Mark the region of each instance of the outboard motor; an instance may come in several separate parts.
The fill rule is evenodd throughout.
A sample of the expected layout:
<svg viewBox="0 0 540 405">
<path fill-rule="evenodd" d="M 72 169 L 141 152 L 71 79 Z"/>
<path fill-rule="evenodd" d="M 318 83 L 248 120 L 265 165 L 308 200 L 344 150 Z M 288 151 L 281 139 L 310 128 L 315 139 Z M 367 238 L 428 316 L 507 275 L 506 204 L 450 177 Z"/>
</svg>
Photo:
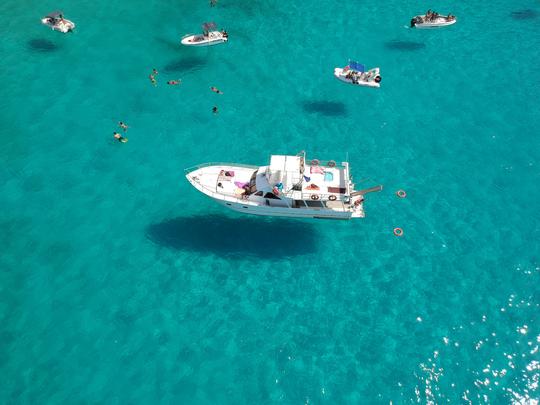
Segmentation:
<svg viewBox="0 0 540 405">
<path fill-rule="evenodd" d="M 413 28 L 415 27 L 416 23 L 416 18 L 412 18 L 410 23 L 410 27 Z"/>
</svg>

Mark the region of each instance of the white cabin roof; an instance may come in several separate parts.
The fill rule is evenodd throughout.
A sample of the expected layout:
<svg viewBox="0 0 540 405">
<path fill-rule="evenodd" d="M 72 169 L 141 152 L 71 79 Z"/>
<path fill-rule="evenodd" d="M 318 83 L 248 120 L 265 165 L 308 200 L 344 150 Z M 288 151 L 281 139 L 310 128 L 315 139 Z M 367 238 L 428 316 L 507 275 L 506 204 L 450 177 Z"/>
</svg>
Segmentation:
<svg viewBox="0 0 540 405">
<path fill-rule="evenodd" d="M 300 164 L 302 160 L 302 156 L 280 155 L 271 155 L 270 164 L 270 170 L 275 171 L 279 170 L 283 172 L 298 171 L 300 170 Z"/>
<path fill-rule="evenodd" d="M 274 185 L 278 183 L 282 183 L 285 189 L 288 189 L 301 180 L 301 166 L 303 162 L 303 156 L 281 155 L 271 155 L 270 164 L 267 173 L 267 178 L 270 184 Z"/>
</svg>

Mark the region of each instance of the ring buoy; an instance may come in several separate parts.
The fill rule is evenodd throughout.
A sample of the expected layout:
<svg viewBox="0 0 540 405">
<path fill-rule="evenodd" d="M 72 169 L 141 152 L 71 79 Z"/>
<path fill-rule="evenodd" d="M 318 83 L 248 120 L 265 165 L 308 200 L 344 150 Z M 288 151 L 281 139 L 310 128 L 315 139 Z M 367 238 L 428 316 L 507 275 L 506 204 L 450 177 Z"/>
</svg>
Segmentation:
<svg viewBox="0 0 540 405">
<path fill-rule="evenodd" d="M 311 161 L 311 165 L 314 166 L 318 166 L 320 162 L 318 159 L 314 159 L 312 160 Z"/>
<path fill-rule="evenodd" d="M 399 198 L 405 198 L 407 195 L 405 191 L 401 189 L 397 191 L 396 194 Z"/>
<path fill-rule="evenodd" d="M 331 201 L 334 201 L 338 198 L 334 195 L 330 195 L 328 199 Z"/>
<path fill-rule="evenodd" d="M 312 200 L 316 201 L 320 199 L 319 195 L 313 194 L 310 196 L 311 200 Z"/>
<path fill-rule="evenodd" d="M 401 228 L 397 227 L 395 228 L 394 228 L 393 232 L 395 236 L 402 237 L 403 235 L 403 230 Z"/>
<path fill-rule="evenodd" d="M 332 160 L 330 160 L 329 162 L 328 160 L 327 166 L 331 168 L 335 167 L 336 166 L 336 162 Z"/>
</svg>

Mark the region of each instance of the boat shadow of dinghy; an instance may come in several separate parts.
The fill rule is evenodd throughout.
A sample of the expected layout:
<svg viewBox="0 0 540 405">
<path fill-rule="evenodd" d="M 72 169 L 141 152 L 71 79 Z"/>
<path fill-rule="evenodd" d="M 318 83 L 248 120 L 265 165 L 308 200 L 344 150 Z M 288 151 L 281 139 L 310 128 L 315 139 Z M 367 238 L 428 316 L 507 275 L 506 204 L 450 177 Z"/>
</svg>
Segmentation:
<svg viewBox="0 0 540 405">
<path fill-rule="evenodd" d="M 305 101 L 301 103 L 304 110 L 309 113 L 316 113 L 321 115 L 330 116 L 347 116 L 347 110 L 346 106 L 343 102 L 327 101 Z"/>
<path fill-rule="evenodd" d="M 165 65 L 163 70 L 168 73 L 183 73 L 191 71 L 195 71 L 200 69 L 206 66 L 206 60 L 202 58 L 198 57 L 189 56 L 171 61 Z"/>
<path fill-rule="evenodd" d="M 58 50 L 59 48 L 56 44 L 49 40 L 40 38 L 36 38 L 38 39 L 32 39 L 27 42 L 28 47 L 31 51 L 44 52 L 53 52 Z"/>
<path fill-rule="evenodd" d="M 165 247 L 181 251 L 185 250 L 212 253 L 222 257 L 231 258 L 237 258 L 256 257 L 279 260 L 285 257 L 313 254 L 318 250 L 318 238 L 315 225 L 299 221 L 252 218 L 241 218 L 222 215 L 201 215 L 189 217 L 180 217 L 169 219 L 157 224 L 152 224 L 147 227 L 146 235 L 152 242 Z"/>
<path fill-rule="evenodd" d="M 537 18 L 539 14 L 537 11 L 530 9 L 526 9 L 522 10 L 519 10 L 511 12 L 510 16 L 515 20 L 531 20 Z"/>
<path fill-rule="evenodd" d="M 419 50 L 425 48 L 425 44 L 421 42 L 410 41 L 402 40 L 391 40 L 393 41 L 389 41 L 384 44 L 386 48 L 391 50 L 406 51 L 414 51 Z"/>
</svg>

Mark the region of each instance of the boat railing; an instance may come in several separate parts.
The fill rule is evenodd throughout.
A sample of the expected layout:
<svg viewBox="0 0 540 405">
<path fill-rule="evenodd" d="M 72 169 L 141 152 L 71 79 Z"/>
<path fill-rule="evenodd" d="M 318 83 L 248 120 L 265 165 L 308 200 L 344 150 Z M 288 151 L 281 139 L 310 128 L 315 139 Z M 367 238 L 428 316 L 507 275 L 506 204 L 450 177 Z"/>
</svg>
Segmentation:
<svg viewBox="0 0 540 405">
<path fill-rule="evenodd" d="M 195 170 L 197 170 L 205 167 L 216 166 L 229 166 L 246 168 L 255 170 L 259 168 L 261 166 L 258 166 L 243 164 L 227 162 L 206 162 L 208 163 L 204 163 L 200 164 L 184 169 L 184 171 L 186 174 Z"/>
<path fill-rule="evenodd" d="M 206 185 L 201 184 L 199 180 L 195 177 L 191 177 L 191 182 L 193 186 L 203 193 L 220 200 L 234 202 L 241 202 L 246 204 L 250 204 L 248 200 L 247 200 L 241 196 L 237 196 L 232 194 L 228 194 L 220 192 L 218 192 L 213 188 Z"/>
<path fill-rule="evenodd" d="M 348 167 L 348 163 L 346 162 L 341 162 L 333 160 L 322 160 L 314 158 L 315 159 L 306 160 L 306 163 L 310 165 L 311 166 L 318 166 L 332 168 L 344 168 Z"/>
</svg>

